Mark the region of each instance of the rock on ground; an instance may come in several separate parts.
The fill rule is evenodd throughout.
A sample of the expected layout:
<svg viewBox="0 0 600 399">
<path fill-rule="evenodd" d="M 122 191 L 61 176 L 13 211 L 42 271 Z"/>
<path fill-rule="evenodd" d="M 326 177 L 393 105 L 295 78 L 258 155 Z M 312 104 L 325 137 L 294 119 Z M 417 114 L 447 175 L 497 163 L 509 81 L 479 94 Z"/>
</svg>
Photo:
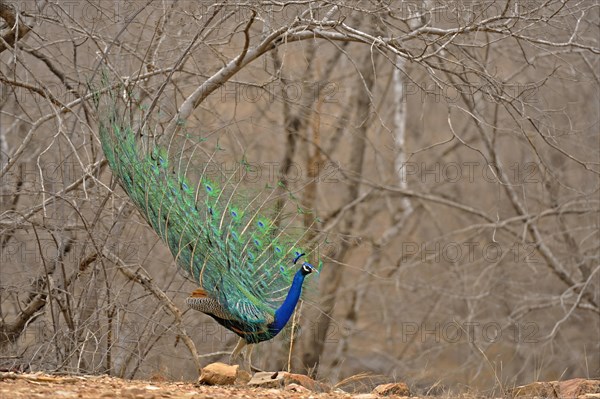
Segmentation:
<svg viewBox="0 0 600 399">
<path fill-rule="evenodd" d="M 389 396 L 393 395 L 398 396 L 410 396 L 410 391 L 406 383 L 389 383 L 387 384 L 382 384 L 377 386 L 371 393 L 382 396 Z"/>
<path fill-rule="evenodd" d="M 216 362 L 217 363 L 212 363 L 202 368 L 200 377 L 198 381 L 200 384 L 209 385 L 223 385 L 246 384 L 250 379 L 250 373 L 240 369 L 238 365 L 229 365 L 224 363 Z"/>
</svg>

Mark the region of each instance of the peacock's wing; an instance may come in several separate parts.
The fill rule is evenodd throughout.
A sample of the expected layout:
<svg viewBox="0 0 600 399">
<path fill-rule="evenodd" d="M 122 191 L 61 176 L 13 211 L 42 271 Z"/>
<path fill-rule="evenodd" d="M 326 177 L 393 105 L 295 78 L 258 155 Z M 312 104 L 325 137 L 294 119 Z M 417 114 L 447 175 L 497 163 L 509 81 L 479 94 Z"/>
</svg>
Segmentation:
<svg viewBox="0 0 600 399">
<path fill-rule="evenodd" d="M 273 322 L 273 316 L 270 314 L 266 314 L 260 309 L 247 301 L 244 297 L 240 302 L 234 303 L 227 301 L 228 305 L 224 306 L 222 302 L 209 296 L 208 292 L 201 288 L 193 291 L 186 301 L 188 306 L 194 309 L 215 317 L 215 318 L 252 326 L 266 326 Z M 233 315 L 228 309 L 237 309 L 239 313 L 246 315 L 245 320 L 242 320 Z"/>
<path fill-rule="evenodd" d="M 238 308 L 242 314 L 247 316 L 245 320 L 241 320 L 232 315 L 228 310 L 224 308 L 220 302 L 210 297 L 208 293 L 203 289 L 199 288 L 192 292 L 186 302 L 190 308 L 203 312 L 211 316 L 219 323 L 234 332 L 241 337 L 248 343 L 257 343 L 271 338 L 273 334 L 270 328 L 273 318 L 269 315 L 263 315 L 260 310 L 253 305 L 249 304 L 245 300 L 240 303 L 230 304 L 229 307 Z M 252 319 L 252 314 L 257 317 Z"/>
</svg>

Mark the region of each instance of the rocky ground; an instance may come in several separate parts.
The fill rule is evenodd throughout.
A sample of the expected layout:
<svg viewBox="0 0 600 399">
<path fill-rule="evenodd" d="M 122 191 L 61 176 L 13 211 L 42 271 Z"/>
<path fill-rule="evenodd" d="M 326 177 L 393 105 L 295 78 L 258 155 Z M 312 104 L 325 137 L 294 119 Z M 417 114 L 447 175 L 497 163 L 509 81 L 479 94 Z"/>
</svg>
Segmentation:
<svg viewBox="0 0 600 399">
<path fill-rule="evenodd" d="M 213 399 L 244 398 L 306 398 L 311 397 L 304 392 L 295 392 L 291 389 L 287 390 L 256 388 L 251 388 L 247 386 L 215 386 L 197 385 L 190 383 L 166 382 L 155 382 L 136 380 L 126 380 L 105 376 L 93 376 L 59 377 L 41 374 L 29 374 L 12 378 L 0 377 L 0 398 L 4 399 L 57 398 L 71 398 L 94 399 L 111 398 L 134 399 L 156 399 L 163 398 L 176 399 L 209 398 Z M 342 398 L 346 396 L 333 394 L 326 394 L 312 397 Z"/>
<path fill-rule="evenodd" d="M 405 398 L 421 398 L 411 394 L 405 383 L 383 384 L 370 393 L 351 394 L 338 390 L 334 390 L 307 377 L 282 372 L 278 373 L 258 373 L 251 378 L 233 367 L 216 365 L 203 374 L 201 383 L 132 380 L 127 380 L 106 376 L 59 376 L 40 373 L 28 373 L 0 372 L 0 399 L 43 398 L 80 398 L 84 399 L 109 398 L 132 399 L 155 399 L 164 398 L 175 399 L 208 398 L 212 399 L 245 398 L 258 398 L 273 399 L 277 398 L 346 399 L 372 399 L 384 397 Z M 600 380 L 573 379 L 568 381 L 538 382 L 507 390 L 505 397 L 515 398 L 592 399 L 600 399 Z M 478 397 L 473 395 L 450 396 L 444 394 L 445 399 L 460 398 L 464 399 Z M 206 385 L 215 383 L 232 385 Z"/>
</svg>

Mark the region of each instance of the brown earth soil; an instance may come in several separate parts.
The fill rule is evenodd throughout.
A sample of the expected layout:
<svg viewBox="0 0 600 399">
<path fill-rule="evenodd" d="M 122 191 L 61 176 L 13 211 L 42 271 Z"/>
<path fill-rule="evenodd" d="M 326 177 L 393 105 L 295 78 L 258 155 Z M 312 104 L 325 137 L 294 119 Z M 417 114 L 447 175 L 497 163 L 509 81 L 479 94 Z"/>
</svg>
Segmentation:
<svg viewBox="0 0 600 399">
<path fill-rule="evenodd" d="M 133 399 L 158 399 L 162 398 L 177 399 L 226 399 L 230 398 L 239 399 L 263 398 L 268 399 L 300 398 L 321 399 L 373 399 L 385 397 L 373 393 L 353 394 L 342 392 L 319 393 L 313 392 L 302 386 L 293 383 L 281 389 L 256 388 L 247 385 L 229 386 L 210 386 L 184 382 L 147 381 L 143 380 L 127 380 L 106 376 L 59 376 L 40 373 L 26 374 L 10 372 L 0 372 L 0 399 L 61 398 L 99 399 L 106 398 Z M 600 399 L 600 380 L 588 380 L 580 378 L 564 381 L 538 382 L 514 388 L 507 392 L 507 397 L 520 398 L 585 399 Z M 473 399 L 477 395 L 467 395 L 453 396 L 443 395 L 442 399 Z M 386 398 L 401 398 L 393 395 Z M 419 399 L 413 395 L 410 399 Z M 387 387 L 383 385 L 378 388 Z"/>
<path fill-rule="evenodd" d="M 336 399 L 340 398 L 348 399 L 357 396 L 343 393 L 316 393 L 308 391 L 298 386 L 287 387 L 283 389 L 272 389 L 256 388 L 245 386 L 205 386 L 182 382 L 169 382 L 134 380 L 127 380 L 106 376 L 56 376 L 38 373 L 31 374 L 1 373 L 0 378 L 0 399 L 63 398 L 98 399 L 107 398 L 132 399 L 158 399 L 162 398 L 177 399 L 192 399 L 209 398 L 214 399 L 245 398 L 257 398 L 274 399 L 293 398 Z"/>
</svg>

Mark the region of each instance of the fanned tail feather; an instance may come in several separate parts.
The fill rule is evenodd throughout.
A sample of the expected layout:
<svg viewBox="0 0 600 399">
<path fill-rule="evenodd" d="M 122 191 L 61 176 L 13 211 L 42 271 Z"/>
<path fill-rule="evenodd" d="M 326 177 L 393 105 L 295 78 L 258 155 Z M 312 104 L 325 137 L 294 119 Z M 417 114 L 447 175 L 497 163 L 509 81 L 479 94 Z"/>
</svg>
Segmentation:
<svg viewBox="0 0 600 399">
<path fill-rule="evenodd" d="M 272 212 L 274 201 L 282 191 L 273 186 L 249 195 L 242 186 L 242 180 L 232 172 L 228 177 L 214 168 L 210 161 L 215 157 L 219 149 L 211 153 L 201 146 L 202 139 L 193 140 L 193 135 L 178 133 L 176 137 L 169 137 L 167 145 L 154 144 L 148 121 L 145 127 L 140 128 L 134 124 L 141 124 L 143 113 L 139 107 L 135 109 L 131 96 L 121 87 L 97 96 L 100 116 L 100 140 L 110 167 L 123 188 L 149 224 L 168 245 L 180 270 L 199 285 L 208 296 L 218 301 L 233 318 L 250 323 L 267 323 L 272 321 L 274 310 L 284 300 L 296 270 L 291 262 L 306 250 L 299 247 L 306 231 L 296 227 L 302 218 L 283 214 L 283 209 Z M 246 164 L 239 162 L 238 171 L 243 172 Z M 105 78 L 102 85 L 108 86 Z M 307 256 L 313 255 L 309 250 Z"/>
</svg>

